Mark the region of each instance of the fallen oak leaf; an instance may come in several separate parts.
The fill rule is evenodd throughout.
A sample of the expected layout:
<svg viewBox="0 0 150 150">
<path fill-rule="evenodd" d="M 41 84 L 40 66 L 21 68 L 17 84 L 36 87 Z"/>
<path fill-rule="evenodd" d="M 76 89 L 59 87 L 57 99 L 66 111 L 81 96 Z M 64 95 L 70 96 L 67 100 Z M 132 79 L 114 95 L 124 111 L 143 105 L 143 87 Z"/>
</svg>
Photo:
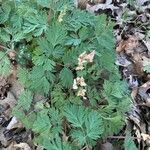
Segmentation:
<svg viewBox="0 0 150 150">
<path fill-rule="evenodd" d="M 87 4 L 86 10 L 93 13 L 96 12 L 101 9 L 102 10 L 111 9 L 113 13 L 113 10 L 116 10 L 120 8 L 118 7 L 117 7 L 110 3 L 112 3 L 112 0 L 108 0 L 103 4 L 98 4 L 93 6 L 89 4 Z"/>
<path fill-rule="evenodd" d="M 120 52 L 124 51 L 126 45 L 126 41 L 125 40 L 121 40 L 118 44 L 118 46 L 116 48 L 116 52 L 120 53 Z"/>
<path fill-rule="evenodd" d="M 16 117 L 13 117 L 6 128 L 8 130 L 12 129 L 14 126 L 14 125 L 18 123 L 18 121 Z"/>
<path fill-rule="evenodd" d="M 128 54 L 131 54 L 135 51 L 133 50 L 139 46 L 138 38 L 134 36 L 128 36 L 130 37 L 126 40 L 122 40 L 119 42 L 117 47 L 116 48 L 116 52 L 120 53 L 120 52 L 124 51 Z"/>
<path fill-rule="evenodd" d="M 20 148 L 24 150 L 32 150 L 28 144 L 26 143 L 18 143 L 20 144 L 15 144 L 14 147 Z"/>
<path fill-rule="evenodd" d="M 149 145 L 150 143 L 150 135 L 149 134 L 141 133 L 141 135 L 144 141 L 146 141 Z"/>
<path fill-rule="evenodd" d="M 139 42 L 137 37 L 133 36 L 129 36 L 128 40 L 125 42 L 125 48 L 124 48 L 126 53 L 129 54 L 131 54 L 135 51 L 133 50 L 139 46 Z"/>
<path fill-rule="evenodd" d="M 117 55 L 117 58 L 115 63 L 116 65 L 126 67 L 130 65 L 132 63 L 128 60 L 127 59 L 125 56 Z"/>
<path fill-rule="evenodd" d="M 145 83 L 141 86 L 140 86 L 138 91 L 139 91 L 138 93 L 147 103 L 150 97 L 148 93 L 147 92 L 150 88 L 150 81 L 149 81 Z"/>
</svg>

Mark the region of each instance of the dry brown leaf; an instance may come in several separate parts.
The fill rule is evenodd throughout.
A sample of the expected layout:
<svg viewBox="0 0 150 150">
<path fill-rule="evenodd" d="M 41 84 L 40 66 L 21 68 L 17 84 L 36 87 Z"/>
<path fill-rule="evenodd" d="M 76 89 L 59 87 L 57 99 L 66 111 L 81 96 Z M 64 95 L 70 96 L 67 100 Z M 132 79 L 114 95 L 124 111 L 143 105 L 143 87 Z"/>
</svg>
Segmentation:
<svg viewBox="0 0 150 150">
<path fill-rule="evenodd" d="M 134 125 L 133 129 L 135 130 L 135 133 L 138 139 L 137 140 L 139 144 L 141 140 L 141 134 L 138 128 Z"/>
<path fill-rule="evenodd" d="M 86 8 L 87 4 L 90 3 L 96 4 L 103 3 L 106 1 L 104 0 L 74 0 L 74 3 L 77 9 L 77 7 L 84 8 Z"/>
<path fill-rule="evenodd" d="M 143 84 L 143 85 L 139 87 L 139 91 L 138 93 L 147 103 L 148 101 L 148 100 L 150 97 L 148 93 L 147 92 L 150 88 L 150 81 L 147 82 Z"/>
<path fill-rule="evenodd" d="M 147 48 L 150 53 L 150 39 L 145 40 L 147 41 L 143 40 L 143 41 Z"/>
<path fill-rule="evenodd" d="M 8 130 L 10 130 L 14 128 L 19 128 L 23 127 L 22 123 L 18 121 L 16 117 L 13 117 L 6 128 Z"/>
<path fill-rule="evenodd" d="M 115 63 L 116 65 L 126 67 L 130 65 L 132 63 L 128 60 L 127 59 L 124 55 L 122 55 L 124 56 L 118 55 L 117 54 L 117 58 Z"/>
<path fill-rule="evenodd" d="M 136 0 L 138 6 L 142 6 L 145 2 L 148 2 L 148 0 Z"/>
<path fill-rule="evenodd" d="M 128 40 L 125 42 L 125 51 L 127 54 L 131 54 L 135 51 L 133 50 L 139 46 L 138 38 L 134 36 L 129 36 Z"/>
<path fill-rule="evenodd" d="M 3 150 L 16 150 L 15 146 L 14 148 L 14 143 L 12 142 L 8 147 L 0 149 Z"/>
<path fill-rule="evenodd" d="M 138 38 L 134 36 L 128 36 L 130 37 L 126 40 L 121 40 L 118 44 L 118 46 L 116 48 L 116 52 L 120 53 L 120 52 L 124 51 L 128 54 L 130 54 L 134 53 L 134 49 L 138 47 L 139 45 Z"/>
<path fill-rule="evenodd" d="M 134 102 L 135 100 L 135 99 L 138 93 L 138 88 L 133 88 L 131 93 L 131 97 Z"/>
<path fill-rule="evenodd" d="M 44 147 L 40 145 L 37 145 L 37 146 L 36 150 L 44 150 Z"/>
<path fill-rule="evenodd" d="M 32 150 L 28 144 L 26 143 L 18 143 L 20 144 L 15 144 L 14 147 L 16 147 L 20 148 L 24 150 Z"/>
<path fill-rule="evenodd" d="M 150 145 L 150 135 L 149 134 L 141 133 L 141 135 L 144 141 L 148 142 Z"/>
<path fill-rule="evenodd" d="M 125 40 L 121 40 L 118 44 L 118 46 L 116 48 L 116 52 L 120 53 L 120 52 L 124 51 L 124 50 L 126 46 L 126 41 Z"/>
<path fill-rule="evenodd" d="M 103 4 L 98 4 L 93 6 L 89 4 L 87 4 L 86 9 L 88 11 L 93 13 L 96 12 L 101 9 L 102 10 L 111 9 L 113 13 L 113 11 L 119 9 L 119 7 L 117 7 L 112 4 L 111 5 L 109 0 L 107 4 L 107 2 Z"/>
</svg>

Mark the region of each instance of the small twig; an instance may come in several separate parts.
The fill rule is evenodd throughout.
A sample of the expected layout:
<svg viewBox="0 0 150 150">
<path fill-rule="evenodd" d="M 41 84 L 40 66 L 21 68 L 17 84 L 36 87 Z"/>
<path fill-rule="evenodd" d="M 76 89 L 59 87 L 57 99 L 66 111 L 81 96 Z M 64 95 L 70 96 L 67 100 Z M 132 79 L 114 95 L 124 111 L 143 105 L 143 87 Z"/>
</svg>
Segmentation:
<svg viewBox="0 0 150 150">
<path fill-rule="evenodd" d="M 123 136 L 109 136 L 106 138 L 115 139 L 125 139 L 127 137 Z M 134 139 L 138 139 L 142 140 L 142 138 L 136 137 L 130 137 Z"/>
<path fill-rule="evenodd" d="M 86 145 L 80 150 L 86 150 L 84 149 L 89 150 L 88 146 Z"/>
<path fill-rule="evenodd" d="M 150 104 L 148 103 L 143 103 L 145 104 L 140 103 L 135 105 L 138 106 L 143 106 L 150 107 Z"/>
<path fill-rule="evenodd" d="M 0 49 L 3 49 L 10 50 L 10 49 L 2 45 L 0 45 Z"/>
<path fill-rule="evenodd" d="M 50 23 L 51 17 L 51 10 L 49 10 L 48 15 L 48 23 Z"/>
</svg>

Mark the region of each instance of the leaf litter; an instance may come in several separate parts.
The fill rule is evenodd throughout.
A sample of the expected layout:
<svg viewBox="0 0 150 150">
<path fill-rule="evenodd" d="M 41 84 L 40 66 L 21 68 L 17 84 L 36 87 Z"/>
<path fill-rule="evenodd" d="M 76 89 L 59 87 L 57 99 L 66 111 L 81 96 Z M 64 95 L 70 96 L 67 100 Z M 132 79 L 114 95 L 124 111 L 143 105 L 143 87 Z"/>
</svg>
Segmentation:
<svg viewBox="0 0 150 150">
<path fill-rule="evenodd" d="M 150 4 L 149 0 L 138 0 L 134 1 L 126 0 L 90 0 L 92 1 L 84 0 L 75 0 L 76 7 L 84 8 L 92 13 L 100 14 L 105 13 L 109 16 L 115 21 L 114 34 L 116 38 L 116 65 L 118 65 L 123 78 L 127 81 L 129 89 L 131 90 L 131 95 L 133 103 L 132 110 L 127 114 L 126 125 L 122 132 L 119 133 L 118 136 L 124 135 L 126 130 L 132 130 L 132 135 L 135 139 L 137 145 L 140 150 L 146 149 L 150 149 L 150 84 L 150 37 L 149 33 L 150 29 Z M 0 131 L 0 148 L 3 150 L 15 150 L 19 148 L 26 150 L 36 149 L 41 150 L 44 148 L 40 146 L 35 147 L 33 143 L 31 143 L 32 135 L 31 131 L 24 129 L 21 123 L 15 117 L 11 115 L 11 108 L 15 105 L 20 94 L 24 89 L 17 81 L 16 78 L 8 78 L 1 76 L 0 79 L 0 122 L 1 126 Z M 102 148 L 100 149 L 110 150 L 114 149 L 111 143 L 115 141 L 110 138 L 100 145 L 97 149 Z M 14 57 L 14 53 L 10 53 L 11 57 Z M 85 84 L 83 80 L 81 81 Z"/>
<path fill-rule="evenodd" d="M 149 0 L 137 0 L 133 1 L 127 0 L 128 1 L 114 0 L 105 0 L 98 3 L 93 1 L 86 1 L 83 6 L 86 7 L 86 10 L 97 14 L 105 13 L 112 18 L 115 22 L 114 32 L 116 39 L 116 60 L 115 65 L 119 66 L 122 76 L 127 82 L 130 90 L 133 103 L 132 109 L 127 115 L 127 121 L 124 133 L 127 129 L 132 131 L 132 136 L 136 139 L 135 141 L 137 146 L 139 150 L 146 149 L 150 149 L 150 118 L 149 120 L 150 114 L 150 34 L 149 36 L 150 30 L 150 4 Z M 114 149 L 112 148 L 105 148 L 108 149 Z"/>
</svg>

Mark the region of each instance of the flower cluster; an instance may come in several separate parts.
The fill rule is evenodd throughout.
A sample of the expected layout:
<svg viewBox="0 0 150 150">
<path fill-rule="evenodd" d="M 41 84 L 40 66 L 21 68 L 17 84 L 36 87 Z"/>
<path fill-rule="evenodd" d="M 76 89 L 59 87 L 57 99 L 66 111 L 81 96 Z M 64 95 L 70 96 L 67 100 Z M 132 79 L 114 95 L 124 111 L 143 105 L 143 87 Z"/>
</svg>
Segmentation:
<svg viewBox="0 0 150 150">
<path fill-rule="evenodd" d="M 88 55 L 85 50 L 82 54 L 81 53 L 78 59 L 78 67 L 77 65 L 76 70 L 83 70 L 84 68 L 84 63 L 89 62 L 93 62 L 93 59 L 95 54 L 95 50 L 90 53 Z"/>
<path fill-rule="evenodd" d="M 63 18 L 66 14 L 66 8 L 62 11 L 61 11 L 58 17 L 58 22 L 62 22 L 63 20 Z"/>
<path fill-rule="evenodd" d="M 73 88 L 74 90 L 78 90 L 77 95 L 78 96 L 80 96 L 84 98 L 82 99 L 86 99 L 86 90 L 85 88 L 87 84 L 86 85 L 85 81 L 83 77 L 76 77 L 78 78 L 74 79 Z M 95 56 L 95 51 L 90 52 L 92 53 L 87 54 L 86 51 L 81 54 L 80 55 L 78 59 L 78 66 L 76 68 L 77 71 L 82 71 L 84 68 L 84 63 L 88 62 L 92 63 L 90 62 L 93 62 L 94 54 Z"/>
</svg>

